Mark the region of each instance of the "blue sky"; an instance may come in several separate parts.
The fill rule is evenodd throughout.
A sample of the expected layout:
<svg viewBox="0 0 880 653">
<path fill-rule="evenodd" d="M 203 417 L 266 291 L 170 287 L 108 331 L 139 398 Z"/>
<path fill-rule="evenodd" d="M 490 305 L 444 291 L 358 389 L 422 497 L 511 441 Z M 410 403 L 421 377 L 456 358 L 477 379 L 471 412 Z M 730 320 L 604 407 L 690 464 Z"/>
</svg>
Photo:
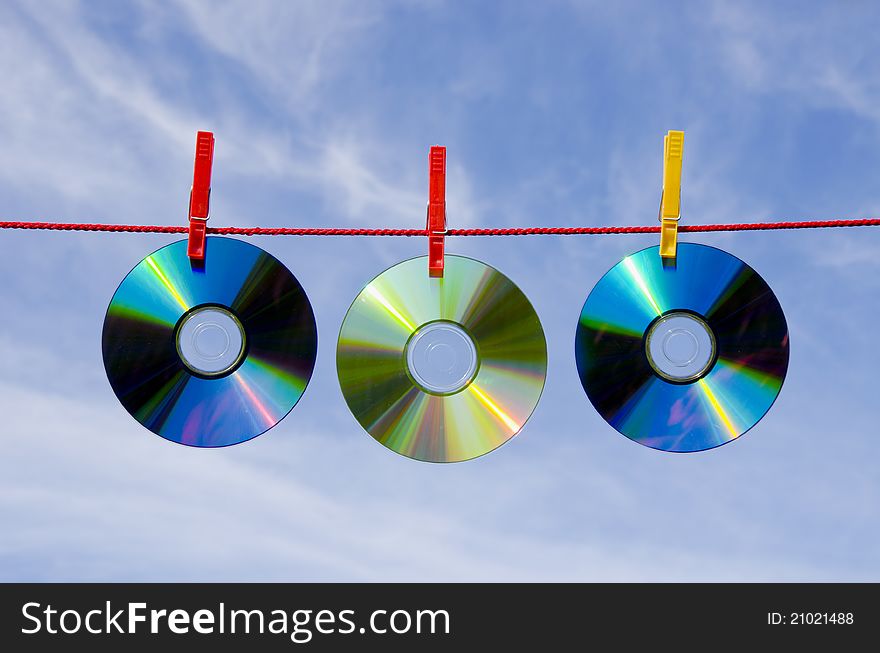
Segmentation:
<svg viewBox="0 0 880 653">
<path fill-rule="evenodd" d="M 0 233 L 0 438 L 0 580 L 675 580 L 880 580 L 880 485 L 874 324 L 880 316 L 880 230 L 688 235 L 730 251 L 757 269 L 778 295 L 791 329 L 791 364 L 779 401 L 755 430 L 728 446 L 695 455 L 666 454 L 637 445 L 612 430 L 594 411 L 578 382 L 572 346 L 577 315 L 594 282 L 624 255 L 655 243 L 655 236 L 452 238 L 448 251 L 474 256 L 502 270 L 526 292 L 542 319 L 549 347 L 549 374 L 541 403 L 521 434 L 490 456 L 458 465 L 422 465 L 387 451 L 362 431 L 346 408 L 336 380 L 334 353 L 337 330 L 353 297 L 377 272 L 427 249 L 422 239 L 261 238 L 252 240 L 284 261 L 307 289 L 317 316 L 320 349 L 314 378 L 299 405 L 278 427 L 248 444 L 220 450 L 196 450 L 168 443 L 137 425 L 119 405 L 105 378 L 99 341 L 106 304 L 128 270 L 171 236 Z M 692 223 L 877 216 L 880 202 L 880 47 L 873 3 L 691 3 L 523 2 L 495 3 L 251 2 L 11 2 L 0 4 L 0 194 L 3 219 L 181 224 L 185 219 L 196 129 L 216 132 L 212 225 L 421 227 L 425 220 L 427 148 L 436 142 L 448 146 L 450 226 L 655 224 L 659 197 L 662 136 L 669 129 L 685 129 L 683 221 Z"/>
</svg>

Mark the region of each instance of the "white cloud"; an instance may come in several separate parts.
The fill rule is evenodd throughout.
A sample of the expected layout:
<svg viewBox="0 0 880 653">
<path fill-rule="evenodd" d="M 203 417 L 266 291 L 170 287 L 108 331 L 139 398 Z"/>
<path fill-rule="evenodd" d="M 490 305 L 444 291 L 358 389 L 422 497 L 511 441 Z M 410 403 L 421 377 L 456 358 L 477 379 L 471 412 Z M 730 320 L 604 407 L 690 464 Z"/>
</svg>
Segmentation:
<svg viewBox="0 0 880 653">
<path fill-rule="evenodd" d="M 289 103 L 293 124 L 256 124 L 240 101 L 206 110 L 197 100 L 197 72 L 181 79 L 168 68 L 189 63 L 133 54 L 95 32 L 85 20 L 79 4 L 67 2 L 52 13 L 25 3 L 21 8 L 36 27 L 21 24 L 11 9 L 0 34 L 6 44 L 0 55 L 9 70 L 21 69 L 16 62 L 29 61 L 28 73 L 6 80 L 7 95 L 0 105 L 5 124 L 0 128 L 9 138 L 0 159 L 0 176 L 15 184 L 40 185 L 74 199 L 86 200 L 100 196 L 118 200 L 131 215 L 155 202 L 156 188 L 185 186 L 196 129 L 215 129 L 218 142 L 215 161 L 224 174 L 292 183 L 304 197 L 317 197 L 334 213 L 351 222 L 376 225 L 397 221 L 402 225 L 421 226 L 426 202 L 426 165 L 403 159 L 393 140 L 379 138 L 367 119 L 358 120 L 356 106 L 350 122 L 358 124 L 358 131 L 317 121 L 309 108 L 326 102 L 320 87 L 342 65 L 359 31 L 370 29 L 377 18 L 362 9 L 362 3 L 289 5 L 279 15 L 276 4 L 250 7 L 244 24 L 237 20 L 239 4 L 184 3 L 192 28 L 211 46 L 247 68 L 264 88 L 274 88 L 273 98 Z M 468 224 L 473 214 L 464 175 L 460 173 L 449 194 L 461 200 L 463 224 Z M 54 158 L 32 146 L 37 141 L 53 144 Z M 159 89 L 170 79 L 176 80 L 177 96 Z M 163 14 L 168 28 L 176 16 Z"/>
<path fill-rule="evenodd" d="M 472 474 L 460 465 L 450 470 L 403 461 L 367 441 L 338 441 L 320 433 L 306 434 L 283 425 L 249 445 L 222 450 L 195 450 L 167 443 L 133 424 L 119 406 L 114 410 L 105 401 L 83 402 L 2 382 L 0 392 L 16 408 L 4 426 L 5 447 L 0 485 L 0 508 L 9 527 L 0 536 L 0 575 L 3 579 L 102 580 L 514 580 L 606 580 L 714 578 L 796 578 L 818 573 L 794 561 L 742 558 L 734 551 L 677 550 L 659 542 L 612 538 L 594 531 L 589 523 L 572 524 L 571 536 L 554 537 L 531 524 L 541 513 L 534 501 L 552 487 L 554 458 L 486 465 Z M 586 466 L 581 490 L 600 493 L 599 502 L 625 510 L 637 509 L 633 492 L 592 464 Z M 323 465 L 329 455 L 338 461 L 317 477 L 300 476 L 309 466 Z M 508 483 L 510 495 L 495 492 L 513 472 L 526 482 Z M 521 532 L 504 525 L 512 514 L 521 514 Z M 44 560 L 40 569 L 9 566 L 32 559 Z M 739 537 L 748 540 L 761 535 L 740 532 Z M 488 507 L 496 519 L 480 518 Z M 734 532 L 720 521 L 714 528 Z M 439 509 L 456 505 L 461 512 Z M 657 565 L 658 547 L 664 564 Z"/>
<path fill-rule="evenodd" d="M 876 57 L 865 57 L 860 30 L 873 19 L 874 7 L 849 5 L 846 12 L 832 5 L 818 5 L 805 12 L 802 8 L 783 9 L 762 3 L 741 3 L 717 2 L 713 4 L 712 23 L 719 36 L 714 41 L 731 78 L 739 80 L 747 92 L 766 96 L 790 93 L 805 106 L 815 108 L 832 108 L 844 110 L 871 121 L 877 126 L 880 121 L 880 64 L 876 64 Z M 853 37 L 840 39 L 849 34 Z"/>
<path fill-rule="evenodd" d="M 241 4 L 233 0 L 206 2 L 198 0 L 182 0 L 178 4 L 187 16 L 192 31 L 211 48 L 245 67 L 248 73 L 259 79 L 263 88 L 273 99 L 283 101 L 288 109 L 300 114 L 316 110 L 319 87 L 333 77 L 351 56 L 354 44 L 383 18 L 380 4 L 349 1 L 322 2 L 318 0 L 290 3 L 281 3 L 258 0 L 249 2 L 247 12 L 242 12 Z"/>
</svg>

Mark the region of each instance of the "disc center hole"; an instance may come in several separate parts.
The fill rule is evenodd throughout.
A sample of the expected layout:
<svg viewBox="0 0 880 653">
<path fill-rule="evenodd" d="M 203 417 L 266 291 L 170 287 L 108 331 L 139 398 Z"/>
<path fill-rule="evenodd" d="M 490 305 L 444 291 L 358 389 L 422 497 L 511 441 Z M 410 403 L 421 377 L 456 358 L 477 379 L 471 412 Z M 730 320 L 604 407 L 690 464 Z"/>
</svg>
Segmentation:
<svg viewBox="0 0 880 653">
<path fill-rule="evenodd" d="M 663 351 L 667 359 L 673 364 L 680 367 L 688 366 L 697 356 L 700 350 L 699 343 L 696 335 L 692 332 L 686 329 L 678 328 L 670 331 L 665 335 L 663 343 Z"/>
<path fill-rule="evenodd" d="M 205 307 L 191 312 L 183 318 L 177 331 L 176 341 L 178 354 L 183 362 L 191 371 L 204 376 L 219 376 L 227 373 L 241 363 L 245 347 L 245 338 L 243 329 L 237 318 L 229 311 L 220 307 Z"/>
<path fill-rule="evenodd" d="M 215 360 L 220 358 L 229 351 L 230 345 L 230 337 L 228 332 L 218 324 L 213 322 L 199 324 L 194 331 L 192 339 L 194 349 L 200 356 L 207 360 Z"/>
<path fill-rule="evenodd" d="M 448 394 L 460 391 L 472 381 L 476 373 L 478 365 L 478 358 L 475 344 L 469 334 L 458 324 L 446 321 L 437 321 L 421 326 L 411 337 L 406 347 L 406 362 L 410 374 L 417 384 L 429 393 Z"/>
<path fill-rule="evenodd" d="M 706 375 L 714 363 L 716 344 L 714 334 L 708 324 L 700 317 L 690 313 L 680 312 L 672 312 L 656 320 L 649 328 L 646 339 L 646 355 L 651 366 L 662 378 L 678 382 L 692 382 Z"/>
</svg>

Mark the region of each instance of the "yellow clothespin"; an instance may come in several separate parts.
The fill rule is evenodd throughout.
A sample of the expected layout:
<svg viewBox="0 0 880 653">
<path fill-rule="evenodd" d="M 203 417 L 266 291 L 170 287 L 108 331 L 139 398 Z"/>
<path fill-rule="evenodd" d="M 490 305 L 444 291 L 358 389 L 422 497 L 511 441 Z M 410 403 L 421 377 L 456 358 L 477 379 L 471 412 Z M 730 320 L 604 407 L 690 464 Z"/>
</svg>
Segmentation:
<svg viewBox="0 0 880 653">
<path fill-rule="evenodd" d="M 677 245 L 678 223 L 680 218 L 681 178 L 684 132 L 670 130 L 664 138 L 664 153 L 662 191 L 659 217 L 661 224 L 660 256 L 664 259 L 674 263 L 677 252 Z"/>
</svg>

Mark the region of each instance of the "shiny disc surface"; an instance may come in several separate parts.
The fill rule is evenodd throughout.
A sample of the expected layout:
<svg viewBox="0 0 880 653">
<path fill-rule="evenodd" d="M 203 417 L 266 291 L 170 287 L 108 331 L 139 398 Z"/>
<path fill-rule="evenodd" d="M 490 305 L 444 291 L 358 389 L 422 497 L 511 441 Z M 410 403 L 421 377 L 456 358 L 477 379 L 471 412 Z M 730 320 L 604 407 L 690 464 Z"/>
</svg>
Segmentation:
<svg viewBox="0 0 880 653">
<path fill-rule="evenodd" d="M 426 256 L 405 261 L 376 276 L 356 297 L 341 326 L 337 350 L 337 366 L 342 392 L 355 418 L 378 442 L 405 456 L 429 462 L 450 462 L 467 460 L 492 451 L 518 433 L 538 403 L 544 384 L 547 362 L 546 342 L 538 316 L 524 294 L 512 281 L 490 266 L 469 258 L 446 255 L 444 278 L 430 278 Z"/>
<path fill-rule="evenodd" d="M 576 333 L 576 361 L 583 388 L 600 415 L 623 435 L 646 446 L 671 452 L 693 452 L 721 446 L 744 434 L 766 414 L 780 392 L 789 361 L 789 335 L 783 311 L 771 289 L 755 271 L 739 259 L 717 248 L 680 242 L 675 268 L 664 268 L 656 246 L 628 256 L 604 275 L 584 303 Z"/>
<path fill-rule="evenodd" d="M 187 256 L 187 241 L 180 241 L 160 249 L 141 261 L 123 280 L 109 305 L 103 329 L 103 356 L 108 378 L 117 397 L 129 413 L 148 429 L 168 440 L 197 447 L 218 447 L 241 443 L 260 435 L 281 421 L 297 403 L 310 379 L 316 359 L 317 333 L 313 311 L 303 288 L 282 263 L 258 247 L 230 238 L 209 237 L 204 268 L 194 270 Z"/>
</svg>

